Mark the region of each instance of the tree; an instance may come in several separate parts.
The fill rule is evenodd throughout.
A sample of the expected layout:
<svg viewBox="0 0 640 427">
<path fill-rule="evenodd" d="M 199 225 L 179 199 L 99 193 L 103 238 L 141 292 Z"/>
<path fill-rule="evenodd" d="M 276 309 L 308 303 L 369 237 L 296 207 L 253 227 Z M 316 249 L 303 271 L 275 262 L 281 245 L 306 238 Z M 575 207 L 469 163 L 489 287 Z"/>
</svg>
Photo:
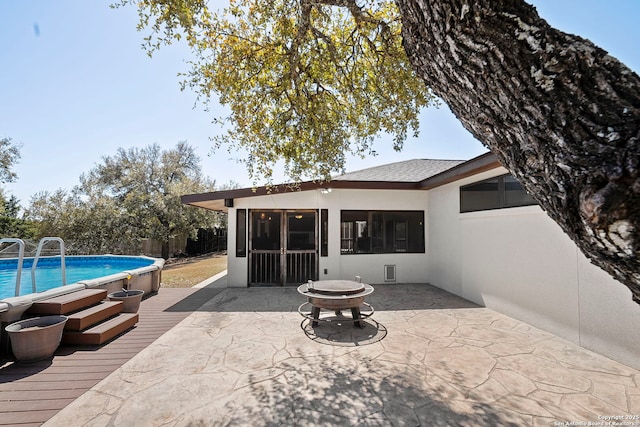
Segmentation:
<svg viewBox="0 0 640 427">
<path fill-rule="evenodd" d="M 104 157 L 102 163 L 80 178 L 81 183 L 71 193 L 61 190 L 54 193 L 42 193 L 32 198 L 29 216 L 40 223 L 40 235 L 57 235 L 70 240 L 74 251 L 80 253 L 130 253 L 137 251 L 142 240 L 148 238 L 162 242 L 162 256 L 167 258 L 169 254 L 169 241 L 172 236 L 183 234 L 194 237 L 199 227 L 211 227 L 218 224 L 218 215 L 191 208 L 182 204 L 180 198 L 181 194 L 213 191 L 213 184 L 203 177 L 199 165 L 200 161 L 191 146 L 181 141 L 172 150 L 163 150 L 156 144 L 143 148 L 118 149 L 116 155 Z"/>
<path fill-rule="evenodd" d="M 136 230 L 131 228 L 125 220 L 127 216 L 125 211 L 118 208 L 114 200 L 108 196 L 95 194 L 86 196 L 77 186 L 71 192 L 61 189 L 52 193 L 48 192 L 42 192 L 33 196 L 26 214 L 36 225 L 36 239 L 48 236 L 58 236 L 64 239 L 68 253 L 77 254 L 96 254 L 103 253 L 126 254 L 138 254 L 141 238 Z"/>
<path fill-rule="evenodd" d="M 17 177 L 16 173 L 12 170 L 12 166 L 20 159 L 20 145 L 13 143 L 11 138 L 3 137 L 5 138 L 0 138 L 0 183 L 13 182 Z"/>
<path fill-rule="evenodd" d="M 289 175 L 296 179 L 303 177 L 328 177 L 334 172 L 343 172 L 346 152 L 362 155 L 371 153 L 373 139 L 382 131 L 393 136 L 396 149 L 400 149 L 409 132 L 417 133 L 419 112 L 423 107 L 433 104 L 435 99 L 423 82 L 417 79 L 401 45 L 399 16 L 392 3 L 383 4 L 374 14 L 360 13 L 355 21 L 339 10 L 333 12 L 313 6 L 303 6 L 304 14 L 290 13 L 299 8 L 299 1 L 233 1 L 222 16 L 212 15 L 202 2 L 170 2 L 150 0 L 140 3 L 141 28 L 150 25 L 155 35 L 145 39 L 148 52 L 152 53 L 164 43 L 168 44 L 186 34 L 196 56 L 182 86 L 195 89 L 199 99 L 207 105 L 214 94 L 232 111 L 230 116 L 216 119 L 217 124 L 226 125 L 224 134 L 214 138 L 216 145 L 228 144 L 230 149 L 243 148 L 248 154 L 245 161 L 250 177 L 271 177 L 273 164 L 282 159 Z M 124 0 L 123 4 L 139 2 Z"/>
<path fill-rule="evenodd" d="M 33 233 L 32 224 L 18 217 L 20 209 L 19 201 L 13 194 L 8 197 L 0 187 L 0 237 L 11 237 L 30 238 Z M 0 183 L 12 182 L 17 179 L 17 174 L 11 169 L 20 158 L 20 145 L 12 142 L 11 138 L 0 138 Z"/>
<path fill-rule="evenodd" d="M 173 150 L 163 150 L 156 144 L 141 149 L 135 148 L 119 149 L 115 156 L 104 158 L 102 163 L 81 178 L 80 192 L 86 197 L 98 198 L 107 197 L 114 201 L 113 208 L 121 212 L 120 219 L 127 225 L 126 229 L 138 238 L 149 238 L 163 242 L 162 256 L 168 258 L 169 239 L 177 234 L 184 233 L 193 236 L 199 226 L 210 224 L 215 218 L 210 214 L 206 215 L 181 203 L 180 196 L 186 193 L 209 191 L 213 190 L 213 183 L 203 178 L 199 164 L 200 160 L 191 146 L 184 142 L 179 142 Z"/>
<path fill-rule="evenodd" d="M 8 199 L 0 188 L 0 237 L 18 237 L 23 239 L 32 237 L 34 232 L 33 228 L 33 224 L 19 217 L 20 209 L 19 200 L 12 194 Z"/>
<path fill-rule="evenodd" d="M 187 2 L 146 0 L 138 3 L 141 28 L 150 27 L 153 33 L 146 39 L 148 52 L 185 35 L 197 58 L 183 85 L 191 86 L 205 102 L 214 94 L 233 111 L 227 120 L 233 128 L 225 136 L 248 148 L 250 162 L 284 158 L 294 176 L 315 162 L 312 172 L 323 174 L 343 167 L 345 149 L 363 153 L 370 149 L 371 135 L 381 130 L 393 133 L 399 148 L 408 128 L 415 129 L 416 111 L 431 102 L 430 90 L 445 101 L 463 124 L 474 136 L 487 145 L 594 264 L 598 265 L 630 289 L 634 300 L 640 304 L 640 76 L 587 40 L 555 30 L 522 0 L 404 0 L 388 1 L 322 0 L 234 1 L 221 13 L 211 13 L 202 1 Z M 409 101 L 403 115 L 395 108 Z M 258 169 L 269 172 L 268 165 Z"/>
</svg>

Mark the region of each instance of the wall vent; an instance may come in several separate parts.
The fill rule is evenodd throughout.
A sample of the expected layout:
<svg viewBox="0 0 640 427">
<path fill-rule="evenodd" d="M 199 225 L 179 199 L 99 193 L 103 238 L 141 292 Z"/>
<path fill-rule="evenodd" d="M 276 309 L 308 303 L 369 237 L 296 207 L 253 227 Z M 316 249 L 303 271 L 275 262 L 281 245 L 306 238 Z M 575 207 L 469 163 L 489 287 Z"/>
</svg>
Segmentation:
<svg viewBox="0 0 640 427">
<path fill-rule="evenodd" d="M 396 265 L 384 265 L 384 281 L 387 282 L 395 282 L 396 280 Z"/>
</svg>

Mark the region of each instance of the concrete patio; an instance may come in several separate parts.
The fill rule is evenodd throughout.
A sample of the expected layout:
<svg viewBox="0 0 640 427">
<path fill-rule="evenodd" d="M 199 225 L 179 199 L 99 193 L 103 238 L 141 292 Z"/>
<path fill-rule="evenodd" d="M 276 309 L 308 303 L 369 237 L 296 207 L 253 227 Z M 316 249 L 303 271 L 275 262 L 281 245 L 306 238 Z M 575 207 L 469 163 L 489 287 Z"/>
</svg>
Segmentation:
<svg viewBox="0 0 640 427">
<path fill-rule="evenodd" d="M 286 426 L 336 425 L 379 426 L 484 426 L 617 425 L 640 425 L 640 372 L 508 317 L 476 305 L 428 285 L 398 284 L 378 286 L 369 301 L 377 310 L 364 329 L 331 323 L 303 329 L 297 309 L 304 299 L 292 288 L 271 288 L 225 289 L 47 422 L 45 426 L 207 426 L 211 425 Z"/>
</svg>

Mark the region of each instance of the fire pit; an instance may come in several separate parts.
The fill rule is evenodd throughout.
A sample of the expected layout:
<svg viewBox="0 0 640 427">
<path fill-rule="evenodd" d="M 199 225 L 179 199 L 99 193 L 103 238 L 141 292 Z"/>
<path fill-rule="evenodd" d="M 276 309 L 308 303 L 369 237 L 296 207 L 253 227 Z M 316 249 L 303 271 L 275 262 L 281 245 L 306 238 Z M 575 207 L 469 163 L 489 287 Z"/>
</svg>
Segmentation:
<svg viewBox="0 0 640 427">
<path fill-rule="evenodd" d="M 352 320 L 355 326 L 363 327 L 361 320 L 368 318 L 373 314 L 373 309 L 370 304 L 365 302 L 365 297 L 373 292 L 374 288 L 370 285 L 361 283 L 357 281 L 345 280 L 324 280 L 315 282 L 311 281 L 298 287 L 298 292 L 307 298 L 308 301 L 299 306 L 298 312 L 304 317 L 308 319 L 312 322 L 312 326 L 316 326 L 318 321 L 329 320 L 320 318 L 321 309 L 332 310 L 338 315 L 344 310 L 350 309 L 352 314 Z M 360 310 L 360 306 L 364 306 L 371 311 L 363 314 Z M 309 305 L 311 305 L 311 313 L 307 314 L 302 310 Z"/>
</svg>

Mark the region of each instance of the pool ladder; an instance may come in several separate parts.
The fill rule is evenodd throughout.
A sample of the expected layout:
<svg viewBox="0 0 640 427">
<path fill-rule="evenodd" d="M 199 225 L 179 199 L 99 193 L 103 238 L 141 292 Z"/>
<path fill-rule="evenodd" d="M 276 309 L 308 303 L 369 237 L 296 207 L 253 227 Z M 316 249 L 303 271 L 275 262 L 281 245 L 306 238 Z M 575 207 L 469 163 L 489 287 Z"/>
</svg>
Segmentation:
<svg viewBox="0 0 640 427">
<path fill-rule="evenodd" d="M 61 266 L 62 286 L 66 285 L 65 250 L 64 242 L 61 238 L 57 237 L 44 237 L 39 241 L 35 256 L 33 262 L 31 270 L 32 286 L 32 292 L 35 293 L 36 291 L 36 280 L 35 273 L 38 261 L 40 257 L 43 248 L 45 244 L 51 241 L 58 242 L 60 247 Z"/>
<path fill-rule="evenodd" d="M 36 282 L 35 273 L 38 261 L 41 256 L 42 250 L 45 244 L 51 241 L 58 242 L 60 246 L 61 267 L 62 285 L 66 285 L 65 245 L 62 239 L 58 237 L 44 237 L 39 242 L 31 268 L 32 288 L 32 292 L 36 294 Z M 15 290 L 15 296 L 19 296 L 20 292 L 20 285 L 22 273 L 25 248 L 25 244 L 22 239 L 14 238 L 2 238 L 0 241 L 0 246 L 4 243 L 12 243 L 17 244 L 19 249 Z"/>
<path fill-rule="evenodd" d="M 22 239 L 14 238 L 2 238 L 0 241 L 0 246 L 4 243 L 11 243 L 18 244 L 19 251 L 16 280 L 15 291 L 15 296 L 19 296 L 20 288 L 20 283 L 22 271 L 24 257 L 25 245 L 24 241 Z"/>
</svg>

